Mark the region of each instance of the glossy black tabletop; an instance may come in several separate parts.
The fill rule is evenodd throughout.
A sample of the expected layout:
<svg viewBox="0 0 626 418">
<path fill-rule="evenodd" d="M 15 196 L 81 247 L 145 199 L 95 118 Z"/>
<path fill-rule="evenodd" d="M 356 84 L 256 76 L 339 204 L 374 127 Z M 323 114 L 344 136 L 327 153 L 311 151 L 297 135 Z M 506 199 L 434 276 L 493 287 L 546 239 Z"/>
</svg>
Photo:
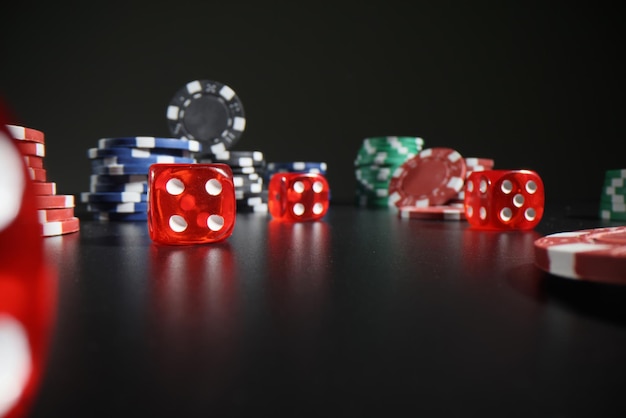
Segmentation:
<svg viewBox="0 0 626 418">
<path fill-rule="evenodd" d="M 533 231 L 486 232 L 469 229 L 467 222 L 405 220 L 386 209 L 367 209 L 345 204 L 333 204 L 323 222 L 283 224 L 264 214 L 238 214 L 234 234 L 224 243 L 182 247 L 153 245 L 144 223 L 98 222 L 82 216 L 80 233 L 46 238 L 46 249 L 59 274 L 56 320 L 45 373 L 31 417 L 111 417 L 338 416 L 589 417 L 624 416 L 626 380 L 626 288 L 561 278 L 543 272 L 534 265 L 533 242 L 543 234 L 616 224 L 600 220 L 570 204 L 547 209 L 539 226 Z"/>
</svg>

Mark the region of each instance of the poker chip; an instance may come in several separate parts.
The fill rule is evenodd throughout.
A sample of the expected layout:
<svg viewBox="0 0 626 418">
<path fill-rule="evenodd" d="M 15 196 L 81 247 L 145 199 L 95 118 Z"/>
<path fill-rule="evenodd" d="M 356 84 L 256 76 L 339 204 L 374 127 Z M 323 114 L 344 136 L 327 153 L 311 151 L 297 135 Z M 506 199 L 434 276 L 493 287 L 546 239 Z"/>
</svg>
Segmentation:
<svg viewBox="0 0 626 418">
<path fill-rule="evenodd" d="M 34 193 L 37 195 L 55 195 L 56 193 L 56 183 L 54 182 L 33 182 L 32 187 L 33 185 Z"/>
<path fill-rule="evenodd" d="M 115 165 L 144 165 L 148 167 L 152 164 L 159 163 L 195 163 L 196 159 L 192 157 L 179 157 L 168 155 L 155 155 L 157 154 L 142 158 L 119 156 L 114 156 L 95 158 L 90 160 L 92 167 Z"/>
<path fill-rule="evenodd" d="M 33 181 L 38 182 L 46 182 L 47 178 L 47 173 L 45 169 L 41 168 L 39 168 L 27 167 L 27 169 L 29 176 Z"/>
<path fill-rule="evenodd" d="M 32 156 L 45 157 L 45 145 L 41 143 L 30 141 L 16 141 L 16 145 L 20 152 L 24 155 L 28 156 Z"/>
<path fill-rule="evenodd" d="M 394 173 L 389 183 L 389 206 L 399 208 L 408 206 L 417 207 L 434 206 L 444 204 L 456 195 L 463 187 L 465 181 L 466 169 L 465 159 L 454 149 L 441 147 L 436 147 L 422 150 L 415 156 L 404 162 Z"/>
<path fill-rule="evenodd" d="M 161 148 L 156 147 L 152 148 L 115 147 L 114 147 L 107 148 L 89 148 L 87 154 L 88 158 L 91 159 L 111 157 L 119 157 L 137 159 L 151 158 L 157 156 L 170 156 L 186 158 L 193 158 L 194 154 L 193 152 L 183 149 Z"/>
<path fill-rule="evenodd" d="M 451 205 L 438 205 L 440 206 L 417 207 L 404 207 L 398 210 L 399 218 L 406 219 L 444 220 L 450 220 L 461 221 L 466 220 L 464 207 Z"/>
<path fill-rule="evenodd" d="M 71 217 L 71 218 L 60 220 L 59 221 L 43 222 L 41 223 L 43 232 L 43 236 L 47 237 L 51 236 L 55 236 L 62 235 L 79 231 L 80 227 L 80 222 L 78 217 Z"/>
<path fill-rule="evenodd" d="M 69 208 L 75 208 L 75 199 L 74 195 L 35 195 L 36 201 L 36 205 L 37 209 Z"/>
<path fill-rule="evenodd" d="M 92 173 L 96 174 L 105 175 L 137 175 L 147 173 L 149 168 L 150 164 L 146 165 L 140 164 L 116 164 L 112 165 L 92 167 Z"/>
<path fill-rule="evenodd" d="M 43 157 L 24 155 L 23 157 L 27 167 L 36 168 L 43 168 L 44 166 L 44 159 Z"/>
<path fill-rule="evenodd" d="M 97 183 L 90 185 L 90 192 L 94 193 L 111 192 L 117 192 L 119 193 L 124 192 L 147 193 L 148 189 L 147 182 L 137 182 L 133 183 L 109 184 L 99 184 Z"/>
<path fill-rule="evenodd" d="M 231 166 L 242 167 L 246 167 L 261 166 L 265 165 L 265 161 L 263 153 L 259 151 L 226 151 L 221 153 L 213 154 L 197 155 L 198 162 L 203 163 L 224 163 Z"/>
<path fill-rule="evenodd" d="M 144 182 L 147 184 L 148 177 L 147 172 L 146 174 L 132 175 L 104 175 L 92 174 L 90 177 L 90 185 L 96 185 L 100 184 L 105 185 L 119 185 L 129 183 L 135 183 Z"/>
<path fill-rule="evenodd" d="M 396 169 L 423 149 L 424 143 L 423 138 L 414 136 L 378 136 L 363 139 L 354 161 L 356 185 L 355 192 L 355 202 L 358 207 L 388 207 L 388 189 L 391 178 Z"/>
<path fill-rule="evenodd" d="M 147 212 L 135 212 L 131 213 L 115 212 L 102 212 L 95 211 L 93 214 L 93 219 L 100 221 L 123 221 L 130 222 L 143 221 L 147 221 Z"/>
<path fill-rule="evenodd" d="M 101 203 L 108 202 L 113 203 L 136 202 L 143 202 L 147 201 L 147 194 L 138 192 L 83 192 L 81 195 L 81 202 L 86 203 Z"/>
<path fill-rule="evenodd" d="M 142 148 L 159 148 L 184 150 L 192 152 L 198 152 L 202 150 L 201 142 L 191 139 L 166 138 L 143 136 L 138 136 L 134 137 L 102 138 L 98 140 L 98 148 L 102 149 L 119 147 Z"/>
<path fill-rule="evenodd" d="M 211 80 L 195 80 L 189 82 L 175 93 L 168 106 L 166 114 L 169 131 L 173 136 L 201 142 L 205 151 L 215 154 L 230 150 L 237 142 L 245 129 L 246 123 L 244 109 L 240 99 L 232 88 L 220 82 Z"/>
<path fill-rule="evenodd" d="M 615 284 L 626 284 L 626 226 L 617 226 L 556 233 L 538 239 L 534 242 L 535 264 L 543 270 L 560 277 Z"/>
<path fill-rule="evenodd" d="M 626 168 L 619 170 L 609 170 L 605 171 L 605 179 L 600 198 L 599 211 L 599 218 L 605 220 L 622 221 L 626 221 Z"/>
<path fill-rule="evenodd" d="M 103 202 L 96 203 L 90 203 L 86 205 L 87 212 L 98 212 L 121 213 L 132 213 L 147 212 L 148 207 L 146 202 L 129 202 L 125 203 Z"/>
<path fill-rule="evenodd" d="M 19 140 L 24 140 L 36 142 L 43 144 L 45 140 L 44 132 L 39 130 L 27 127 L 15 125 L 7 124 L 7 128 L 14 139 Z"/>
<path fill-rule="evenodd" d="M 61 208 L 55 209 L 51 208 L 45 209 L 37 209 L 38 217 L 40 222 L 46 222 L 57 221 L 74 217 L 74 207 L 68 208 Z"/>
</svg>

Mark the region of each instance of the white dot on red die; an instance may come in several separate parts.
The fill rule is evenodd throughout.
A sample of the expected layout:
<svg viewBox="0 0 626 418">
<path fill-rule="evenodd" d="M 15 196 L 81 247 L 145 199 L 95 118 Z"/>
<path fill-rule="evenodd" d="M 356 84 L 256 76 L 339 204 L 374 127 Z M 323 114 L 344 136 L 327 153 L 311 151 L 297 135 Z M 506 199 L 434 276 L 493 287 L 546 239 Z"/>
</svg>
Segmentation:
<svg viewBox="0 0 626 418">
<path fill-rule="evenodd" d="M 324 188 L 323 183 L 319 181 L 315 181 L 313 184 L 312 188 L 315 193 L 320 193 L 322 192 Z"/>
<path fill-rule="evenodd" d="M 524 214 L 525 218 L 529 221 L 534 221 L 536 217 L 536 212 L 534 208 L 527 208 Z"/>
<path fill-rule="evenodd" d="M 526 191 L 530 194 L 534 194 L 537 190 L 537 185 L 533 180 L 529 180 L 526 184 L 525 189 L 526 187 Z"/>
<path fill-rule="evenodd" d="M 479 211 L 479 215 L 480 219 L 485 220 L 487 216 L 487 211 L 485 207 L 480 207 Z"/>
<path fill-rule="evenodd" d="M 219 195 L 222 191 L 222 184 L 216 179 L 209 179 L 205 184 L 205 189 L 209 195 L 215 196 Z"/>
<path fill-rule="evenodd" d="M 318 202 L 314 204 L 312 210 L 314 214 L 318 215 L 322 213 L 324 208 L 323 204 Z"/>
<path fill-rule="evenodd" d="M 303 182 L 299 181 L 295 181 L 293 185 L 293 190 L 298 193 L 302 193 L 303 192 L 305 188 Z"/>
<path fill-rule="evenodd" d="M 174 195 L 178 195 L 182 193 L 185 189 L 184 183 L 180 180 L 176 178 L 171 178 L 166 184 L 166 189 L 169 194 Z"/>
<path fill-rule="evenodd" d="M 513 199 L 513 204 L 517 207 L 519 208 L 523 206 L 525 200 L 523 195 L 521 194 L 516 194 Z"/>
<path fill-rule="evenodd" d="M 223 228 L 224 224 L 224 218 L 218 215 L 210 215 L 207 219 L 207 227 L 213 231 L 218 231 Z"/>
<path fill-rule="evenodd" d="M 175 232 L 182 232 L 186 230 L 188 226 L 187 222 L 186 221 L 182 216 L 178 215 L 174 215 L 170 217 L 169 221 L 169 225 L 171 229 Z"/>
<path fill-rule="evenodd" d="M 301 203 L 295 203 L 293 207 L 293 213 L 298 216 L 300 216 L 304 213 L 305 209 L 305 206 Z"/>
<path fill-rule="evenodd" d="M 500 217 L 503 222 L 508 222 L 511 220 L 512 216 L 512 212 L 510 208 L 506 207 L 504 208 L 502 208 L 500 212 Z"/>
<path fill-rule="evenodd" d="M 0 167 L 2 167 L 2 174 L 0 178 L 0 231 L 13 222 L 21 207 L 22 197 L 26 182 L 23 172 L 23 161 L 20 155 L 11 144 L 11 140 L 0 132 Z"/>
<path fill-rule="evenodd" d="M 473 182 L 472 181 L 468 181 L 467 184 L 467 190 L 468 192 L 472 192 L 474 188 Z"/>
<path fill-rule="evenodd" d="M 504 180 L 501 185 L 501 189 L 503 193 L 508 194 L 513 190 L 513 186 L 511 181 L 509 180 Z"/>
<path fill-rule="evenodd" d="M 484 193 L 487 191 L 488 185 L 486 181 L 484 179 L 480 181 L 479 185 L 479 189 L 480 193 Z"/>
<path fill-rule="evenodd" d="M 0 416 L 4 416 L 7 411 L 10 410 L 15 402 L 20 399 L 20 395 L 31 373 L 30 348 L 28 341 L 28 337 L 22 325 L 15 319 L 11 316 L 0 314 L 0 370 L 3 370 L 0 374 Z"/>
</svg>

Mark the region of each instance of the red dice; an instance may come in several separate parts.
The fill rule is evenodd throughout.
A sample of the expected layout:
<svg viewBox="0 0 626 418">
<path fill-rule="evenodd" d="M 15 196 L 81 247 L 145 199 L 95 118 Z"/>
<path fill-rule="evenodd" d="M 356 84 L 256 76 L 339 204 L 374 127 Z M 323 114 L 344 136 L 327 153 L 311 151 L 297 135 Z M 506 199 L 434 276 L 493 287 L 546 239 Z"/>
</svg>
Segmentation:
<svg viewBox="0 0 626 418">
<path fill-rule="evenodd" d="M 329 207 L 329 196 L 330 190 L 329 185 L 324 175 L 319 173 L 276 173 L 271 178 L 268 187 L 268 206 L 271 216 L 276 219 L 293 222 L 314 221 L 321 219 L 326 215 Z"/>
<path fill-rule="evenodd" d="M 4 126 L 0 108 L 0 165 L 4 173 L 0 177 L 0 401 L 0 418 L 15 418 L 27 416 L 39 384 L 45 364 L 50 336 L 54 320 L 55 307 L 56 271 L 47 265 L 45 258 L 41 225 L 38 220 L 34 187 L 26 169 L 23 157 Z"/>
<path fill-rule="evenodd" d="M 202 244 L 221 241 L 229 237 L 234 230 L 236 214 L 236 201 L 232 169 L 226 164 L 213 163 L 209 164 L 154 164 L 150 166 L 148 180 L 148 230 L 151 238 L 155 243 L 177 245 Z"/>
<path fill-rule="evenodd" d="M 544 186 L 541 178 L 536 172 L 528 170 L 487 170 L 474 172 L 466 179 L 464 203 L 466 218 L 471 227 L 479 229 L 504 230 L 526 230 L 534 228 L 541 220 L 544 210 Z"/>
</svg>

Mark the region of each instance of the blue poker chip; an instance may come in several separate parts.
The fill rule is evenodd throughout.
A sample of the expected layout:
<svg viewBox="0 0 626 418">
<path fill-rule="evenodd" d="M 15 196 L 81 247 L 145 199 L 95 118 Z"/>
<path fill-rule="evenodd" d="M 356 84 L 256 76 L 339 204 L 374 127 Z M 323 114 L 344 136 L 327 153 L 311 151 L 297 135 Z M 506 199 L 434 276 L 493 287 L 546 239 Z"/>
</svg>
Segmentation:
<svg viewBox="0 0 626 418">
<path fill-rule="evenodd" d="M 93 219 L 100 221 L 119 221 L 128 222 L 147 221 L 147 212 L 124 213 L 114 212 L 93 212 Z"/>
<path fill-rule="evenodd" d="M 98 148 L 103 149 L 114 147 L 148 148 L 152 149 L 157 148 L 176 149 L 186 150 L 192 152 L 199 152 L 203 149 L 201 143 L 192 139 L 166 138 L 142 136 L 135 137 L 102 138 L 98 140 Z"/>
<path fill-rule="evenodd" d="M 298 162 L 268 162 L 266 166 L 266 170 L 270 172 L 314 172 L 324 174 L 327 172 L 327 164 L 324 162 L 308 162 L 300 161 Z"/>
<path fill-rule="evenodd" d="M 130 213 L 147 212 L 148 206 L 147 202 L 134 202 L 118 203 L 102 202 L 100 203 L 88 203 L 86 206 L 86 210 L 89 212 L 99 212 L 122 213 Z"/>
<path fill-rule="evenodd" d="M 114 192 L 126 192 L 147 193 L 148 189 L 147 182 L 136 182 L 132 183 L 110 184 L 91 184 L 90 189 L 91 193 Z"/>
<path fill-rule="evenodd" d="M 102 203 L 107 202 L 112 203 L 135 202 L 147 202 L 147 193 L 129 192 L 84 192 L 80 194 L 81 202 L 86 203 Z"/>
<path fill-rule="evenodd" d="M 142 174 L 147 176 L 151 164 L 117 164 L 119 165 L 114 165 L 92 166 L 92 173 L 98 175 L 140 175 Z"/>
<path fill-rule="evenodd" d="M 120 156 L 99 157 L 91 159 L 92 166 L 99 166 L 135 164 L 146 164 L 148 165 L 158 163 L 195 163 L 197 159 L 193 158 L 179 157 L 164 155 L 154 155 L 152 156 L 143 158 L 139 158 Z"/>
<path fill-rule="evenodd" d="M 112 157 L 139 158 L 148 158 L 156 156 L 165 155 L 177 157 L 194 158 L 194 153 L 185 149 L 151 148 L 142 148 L 116 147 L 112 147 L 108 148 L 88 148 L 87 155 L 89 159 Z"/>
<path fill-rule="evenodd" d="M 148 173 L 143 174 L 125 175 L 92 174 L 90 177 L 90 181 L 92 185 L 96 184 L 105 185 L 117 185 L 129 183 L 135 183 L 146 182 L 147 185 L 148 177 Z"/>
</svg>

